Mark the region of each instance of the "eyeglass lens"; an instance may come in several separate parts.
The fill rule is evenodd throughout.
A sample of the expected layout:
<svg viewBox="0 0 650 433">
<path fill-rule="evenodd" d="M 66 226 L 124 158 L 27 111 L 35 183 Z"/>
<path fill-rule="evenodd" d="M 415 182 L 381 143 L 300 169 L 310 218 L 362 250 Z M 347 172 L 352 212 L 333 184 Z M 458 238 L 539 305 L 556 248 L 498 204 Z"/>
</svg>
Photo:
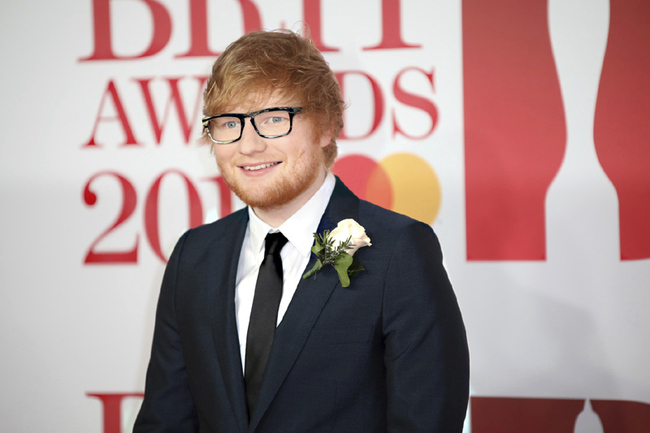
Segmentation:
<svg viewBox="0 0 650 433">
<path fill-rule="evenodd" d="M 291 118 L 289 112 L 281 110 L 275 110 L 258 114 L 251 119 L 254 124 L 259 135 L 266 137 L 271 137 L 285 135 L 291 130 Z M 243 120 L 238 117 L 230 116 L 222 116 L 210 120 L 209 125 L 210 133 L 213 139 L 219 141 L 226 141 L 235 140 L 240 137 L 243 125 Z"/>
</svg>

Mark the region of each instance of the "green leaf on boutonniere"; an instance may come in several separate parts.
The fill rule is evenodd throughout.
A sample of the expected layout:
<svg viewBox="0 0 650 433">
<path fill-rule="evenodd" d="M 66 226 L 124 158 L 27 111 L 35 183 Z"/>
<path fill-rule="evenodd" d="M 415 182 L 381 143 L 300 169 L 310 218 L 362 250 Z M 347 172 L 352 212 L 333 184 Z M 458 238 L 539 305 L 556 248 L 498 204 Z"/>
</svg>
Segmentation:
<svg viewBox="0 0 650 433">
<path fill-rule="evenodd" d="M 359 273 L 365 269 L 361 262 L 355 257 L 353 255 L 353 261 L 347 271 L 350 278 L 351 279 Z"/>
<path fill-rule="evenodd" d="M 352 236 L 348 234 L 341 235 L 341 226 L 346 224 L 358 227 L 362 232 L 362 237 L 358 238 L 355 242 L 359 242 L 358 247 L 366 246 L 370 245 L 370 240 L 363 231 L 363 227 L 359 226 L 355 221 L 350 219 L 340 222 L 338 227 L 332 234 L 327 230 L 321 235 L 314 233 L 315 243 L 311 250 L 317 258 L 317 260 L 313 267 L 302 276 L 304 280 L 314 275 L 326 265 L 333 265 L 339 277 L 342 287 L 349 287 L 351 278 L 355 276 L 360 272 L 365 269 L 359 260 L 348 252 L 354 254 L 358 248 L 352 241 Z"/>
<path fill-rule="evenodd" d="M 350 277 L 348 271 L 353 262 L 353 257 L 346 252 L 342 252 L 336 259 L 334 263 L 334 267 L 338 274 L 342 287 L 348 287 L 350 284 Z"/>
</svg>

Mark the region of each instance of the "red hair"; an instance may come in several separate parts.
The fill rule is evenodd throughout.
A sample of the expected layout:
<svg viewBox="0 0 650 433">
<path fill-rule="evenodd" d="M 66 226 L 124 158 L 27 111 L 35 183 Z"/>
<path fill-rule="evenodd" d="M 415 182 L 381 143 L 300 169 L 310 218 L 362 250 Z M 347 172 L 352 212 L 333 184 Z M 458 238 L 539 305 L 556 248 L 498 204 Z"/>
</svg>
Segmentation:
<svg viewBox="0 0 650 433">
<path fill-rule="evenodd" d="M 311 39 L 287 30 L 259 31 L 246 34 L 231 44 L 215 62 L 204 93 L 204 104 L 203 113 L 205 117 L 227 112 L 254 94 L 268 96 L 273 92 L 295 101 L 303 107 L 302 114 L 312 120 L 317 139 L 326 133 L 331 133 L 332 138 L 329 144 L 323 148 L 326 165 L 331 166 L 336 158 L 337 150 L 336 140 L 343 126 L 343 115 L 344 105 L 339 84 L 328 64 Z"/>
</svg>

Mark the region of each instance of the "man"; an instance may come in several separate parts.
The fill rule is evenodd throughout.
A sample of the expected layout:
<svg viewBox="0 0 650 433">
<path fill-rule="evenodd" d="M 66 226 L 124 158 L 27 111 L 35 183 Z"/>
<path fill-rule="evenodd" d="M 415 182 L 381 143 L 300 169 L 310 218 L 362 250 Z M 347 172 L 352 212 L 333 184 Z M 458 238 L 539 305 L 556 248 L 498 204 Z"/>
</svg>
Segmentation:
<svg viewBox="0 0 650 433">
<path fill-rule="evenodd" d="M 151 358 L 147 374 L 144 400 L 134 432 L 269 432 L 288 433 L 461 432 L 468 399 L 468 352 L 462 317 L 445 271 L 437 238 L 429 226 L 358 199 L 329 170 L 336 155 L 336 139 L 342 128 L 343 101 L 338 83 L 323 57 L 309 40 L 287 31 L 248 33 L 230 46 L 216 61 L 204 95 L 205 139 L 211 142 L 223 180 L 249 207 L 210 224 L 190 230 L 180 239 L 167 266 L 159 299 Z M 302 277 L 319 259 L 311 252 L 315 233 L 323 235 L 348 218 L 355 226 L 372 240 L 352 255 L 365 268 L 353 276 L 347 288 L 334 266 L 326 264 L 309 278 Z"/>
</svg>

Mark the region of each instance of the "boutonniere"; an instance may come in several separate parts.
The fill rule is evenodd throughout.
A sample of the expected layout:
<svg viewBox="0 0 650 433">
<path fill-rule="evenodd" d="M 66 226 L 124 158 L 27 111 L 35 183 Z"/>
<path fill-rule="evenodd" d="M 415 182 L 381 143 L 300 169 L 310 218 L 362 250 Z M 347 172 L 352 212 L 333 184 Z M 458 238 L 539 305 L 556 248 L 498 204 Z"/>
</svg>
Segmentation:
<svg viewBox="0 0 650 433">
<path fill-rule="evenodd" d="M 311 249 L 318 259 L 315 265 L 307 272 L 303 276 L 304 280 L 315 274 L 325 265 L 333 265 L 338 274 L 342 286 L 347 288 L 350 284 L 350 279 L 365 268 L 354 255 L 359 248 L 372 245 L 370 239 L 366 234 L 364 228 L 352 219 L 346 219 L 339 222 L 336 228 L 330 232 L 327 229 L 322 235 L 314 232 L 315 244 Z"/>
</svg>

